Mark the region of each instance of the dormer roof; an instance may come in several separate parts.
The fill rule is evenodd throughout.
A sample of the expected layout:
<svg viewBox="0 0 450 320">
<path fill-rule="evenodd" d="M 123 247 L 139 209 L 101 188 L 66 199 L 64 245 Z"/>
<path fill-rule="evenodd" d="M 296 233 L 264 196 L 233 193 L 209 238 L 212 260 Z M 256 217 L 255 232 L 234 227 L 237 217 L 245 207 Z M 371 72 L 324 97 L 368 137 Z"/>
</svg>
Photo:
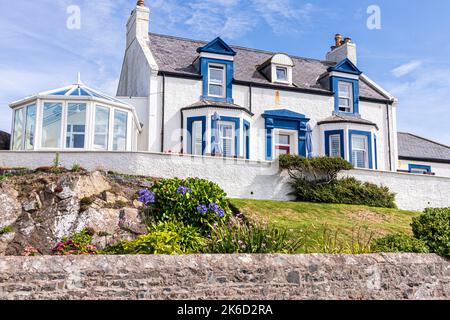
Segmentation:
<svg viewBox="0 0 450 320">
<path fill-rule="evenodd" d="M 347 58 L 342 61 L 334 66 L 328 68 L 327 72 L 334 72 L 332 71 L 346 73 L 356 75 L 360 75 L 363 73 Z"/>
<path fill-rule="evenodd" d="M 212 53 L 222 55 L 235 56 L 236 52 L 229 46 L 219 37 L 217 37 L 217 38 L 207 44 L 203 46 L 198 48 L 197 51 L 199 53 L 205 52 L 206 53 Z"/>
</svg>

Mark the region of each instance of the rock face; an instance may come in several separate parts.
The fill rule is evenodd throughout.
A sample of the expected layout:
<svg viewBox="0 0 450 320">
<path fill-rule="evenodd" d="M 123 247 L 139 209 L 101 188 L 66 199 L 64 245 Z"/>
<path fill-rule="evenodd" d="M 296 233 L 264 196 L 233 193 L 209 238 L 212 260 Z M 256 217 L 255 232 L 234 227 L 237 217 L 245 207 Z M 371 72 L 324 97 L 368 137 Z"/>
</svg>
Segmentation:
<svg viewBox="0 0 450 320">
<path fill-rule="evenodd" d="M 25 247 L 32 246 L 42 254 L 48 254 L 58 241 L 75 233 L 88 228 L 95 232 L 93 244 L 100 248 L 125 239 L 130 240 L 146 232 L 146 228 L 141 218 L 140 211 L 133 206 L 133 189 L 127 189 L 113 181 L 108 179 L 106 175 L 100 172 L 94 172 L 89 174 L 75 174 L 71 173 L 57 174 L 35 174 L 18 177 L 9 178 L 0 183 L 0 230 L 7 227 L 12 230 L 0 236 L 0 255 L 21 255 Z M 109 201 L 103 201 L 106 193 Z"/>
<path fill-rule="evenodd" d="M 0 150 L 9 150 L 10 148 L 10 134 L 2 131 L 0 131 Z"/>
</svg>

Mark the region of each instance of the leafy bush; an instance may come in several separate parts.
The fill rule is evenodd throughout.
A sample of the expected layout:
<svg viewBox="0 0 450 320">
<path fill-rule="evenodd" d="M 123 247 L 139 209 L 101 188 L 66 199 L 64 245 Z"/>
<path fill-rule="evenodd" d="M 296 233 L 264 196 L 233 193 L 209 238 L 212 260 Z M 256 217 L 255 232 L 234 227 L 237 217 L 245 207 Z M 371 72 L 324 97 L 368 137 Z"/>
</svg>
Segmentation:
<svg viewBox="0 0 450 320">
<path fill-rule="evenodd" d="M 97 248 L 92 244 L 93 235 L 93 231 L 86 229 L 78 233 L 77 233 L 70 237 L 66 237 L 60 242 L 51 250 L 54 255 L 80 255 L 97 254 Z"/>
<path fill-rule="evenodd" d="M 279 161 L 281 169 L 288 171 L 291 177 L 295 180 L 304 180 L 320 182 L 329 182 L 337 179 L 337 175 L 340 171 L 353 169 L 353 166 L 347 161 L 341 158 L 322 157 L 318 157 L 310 159 L 296 155 L 281 155 Z"/>
<path fill-rule="evenodd" d="M 155 231 L 145 235 L 139 236 L 136 240 L 130 241 L 122 241 L 117 244 L 107 247 L 102 253 L 119 255 L 132 254 L 164 254 L 168 255 L 177 254 L 182 254 L 183 252 L 180 244 L 182 240 L 180 236 L 176 232 L 170 231 Z"/>
<path fill-rule="evenodd" d="M 363 183 L 353 178 L 346 178 L 328 182 L 330 183 L 319 183 L 302 180 L 297 180 L 293 186 L 298 200 L 301 201 L 321 203 L 327 203 L 346 204 L 363 205 L 377 207 L 396 208 L 395 199 L 395 194 L 390 192 L 390 190 L 386 187 L 380 187 L 371 183 Z"/>
<path fill-rule="evenodd" d="M 209 231 L 209 226 L 220 221 L 227 221 L 231 215 L 231 211 L 228 205 L 226 194 L 218 185 L 207 180 L 190 178 L 186 180 L 176 179 L 165 179 L 157 181 L 150 190 L 141 190 L 139 193 L 139 201 L 143 202 L 146 207 L 145 213 L 156 222 L 161 222 L 177 220 L 189 225 L 202 229 L 205 233 Z"/>
<path fill-rule="evenodd" d="M 179 244 L 183 253 L 196 253 L 200 252 L 205 249 L 206 242 L 206 238 L 202 235 L 202 231 L 198 228 L 175 220 L 171 220 L 169 221 L 150 226 L 149 228 L 150 232 L 162 232 L 167 231 L 177 233 L 179 237 Z"/>
<path fill-rule="evenodd" d="M 413 218 L 412 227 L 413 233 L 416 238 L 424 241 L 429 248 L 431 252 L 439 254 L 443 256 L 450 257 L 450 208 L 427 208 L 421 216 Z"/>
<path fill-rule="evenodd" d="M 391 235 L 375 240 L 372 245 L 372 252 L 383 252 L 387 253 L 392 252 L 418 253 L 428 253 L 429 250 L 425 242 L 419 239 L 406 235 L 399 234 L 397 235 Z"/>
<path fill-rule="evenodd" d="M 212 231 L 207 251 L 209 253 L 233 254 L 237 253 L 258 254 L 280 253 L 289 254 L 296 253 L 303 243 L 302 239 L 294 241 L 290 239 L 286 230 L 281 230 L 273 227 L 260 225 L 250 225 L 239 223 L 229 225 L 222 225 L 215 227 Z"/>
</svg>

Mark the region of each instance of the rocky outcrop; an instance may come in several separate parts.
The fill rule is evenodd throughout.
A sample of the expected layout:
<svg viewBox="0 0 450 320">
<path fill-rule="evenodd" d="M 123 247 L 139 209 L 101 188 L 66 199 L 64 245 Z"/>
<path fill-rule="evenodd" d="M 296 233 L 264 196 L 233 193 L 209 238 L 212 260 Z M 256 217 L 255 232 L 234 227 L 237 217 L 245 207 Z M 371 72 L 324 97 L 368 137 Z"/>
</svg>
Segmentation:
<svg viewBox="0 0 450 320">
<path fill-rule="evenodd" d="M 141 218 L 140 212 L 133 204 L 133 196 L 137 190 L 118 183 L 101 172 L 75 174 L 71 173 L 57 174 L 30 174 L 9 178 L 0 183 L 0 230 L 7 228 L 7 232 L 0 236 L 0 255 L 21 255 L 26 246 L 32 246 L 42 254 L 48 254 L 58 241 L 85 229 L 89 229 L 95 232 L 93 244 L 101 248 L 105 246 L 125 239 L 129 240 L 146 232 L 146 227 Z"/>
<path fill-rule="evenodd" d="M 10 134 L 2 131 L 0 131 L 0 150 L 9 150 L 10 148 Z"/>
</svg>

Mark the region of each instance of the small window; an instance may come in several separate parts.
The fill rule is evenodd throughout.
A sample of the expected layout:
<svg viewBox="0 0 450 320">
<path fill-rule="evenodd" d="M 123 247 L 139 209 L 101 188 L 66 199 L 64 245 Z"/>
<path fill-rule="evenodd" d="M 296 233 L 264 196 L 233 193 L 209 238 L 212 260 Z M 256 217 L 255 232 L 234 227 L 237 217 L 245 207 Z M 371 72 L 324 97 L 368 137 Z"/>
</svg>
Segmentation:
<svg viewBox="0 0 450 320">
<path fill-rule="evenodd" d="M 224 157 L 234 157 L 235 155 L 235 124 L 232 122 L 221 122 L 220 125 L 221 141 L 221 145 L 223 152 Z"/>
<path fill-rule="evenodd" d="M 42 147 L 47 148 L 61 148 L 61 135 L 62 113 L 62 103 L 44 103 L 43 114 L 42 140 Z"/>
<path fill-rule="evenodd" d="M 339 111 L 344 112 L 351 113 L 353 109 L 353 87 L 351 83 L 347 82 L 340 81 L 338 91 L 339 89 Z"/>
<path fill-rule="evenodd" d="M 329 153 L 330 157 L 341 157 L 341 139 L 340 135 L 330 135 L 329 140 L 329 149 L 330 147 Z"/>
<path fill-rule="evenodd" d="M 77 149 L 83 149 L 85 146 L 86 119 L 86 104 L 78 103 L 68 103 L 67 120 L 66 146 L 66 148 Z"/>
<path fill-rule="evenodd" d="M 409 171 L 410 173 L 419 174 L 432 174 L 432 170 L 430 166 L 418 165 L 409 165 Z"/>
<path fill-rule="evenodd" d="M 223 66 L 211 65 L 209 66 L 209 70 L 208 95 L 210 96 L 217 97 L 221 97 L 221 98 L 225 97 L 225 67 Z"/>
<path fill-rule="evenodd" d="M 287 82 L 288 80 L 288 71 L 286 67 L 276 67 L 276 71 L 277 81 Z"/>
<path fill-rule="evenodd" d="M 367 138 L 366 136 L 356 135 L 352 135 L 352 163 L 355 168 L 368 168 L 368 161 L 369 163 L 368 154 L 368 143 Z"/>
<path fill-rule="evenodd" d="M 95 123 L 94 144 L 94 148 L 101 150 L 108 150 L 109 127 L 109 123 L 110 111 L 108 108 L 100 107 L 96 107 L 95 116 Z"/>
<path fill-rule="evenodd" d="M 126 151 L 127 143 L 127 134 L 128 118 L 128 114 L 127 112 L 115 110 L 114 115 L 114 120 L 113 143 L 113 150 L 116 151 Z"/>
<path fill-rule="evenodd" d="M 22 150 L 23 135 L 24 121 L 24 114 L 23 116 L 24 109 L 22 108 L 20 109 L 16 109 L 14 115 L 14 120 L 13 141 L 13 150 Z"/>
<path fill-rule="evenodd" d="M 194 121 L 192 125 L 192 154 L 201 156 L 202 154 L 203 156 L 203 128 L 202 121 Z"/>
<path fill-rule="evenodd" d="M 36 105 L 31 105 L 27 107 L 26 116 L 25 138 L 25 150 L 32 150 L 34 149 L 35 141 L 35 136 L 36 114 Z"/>
<path fill-rule="evenodd" d="M 291 154 L 291 135 L 285 134 L 277 134 L 276 137 L 275 149 L 277 157 L 278 156 L 287 154 Z"/>
</svg>

